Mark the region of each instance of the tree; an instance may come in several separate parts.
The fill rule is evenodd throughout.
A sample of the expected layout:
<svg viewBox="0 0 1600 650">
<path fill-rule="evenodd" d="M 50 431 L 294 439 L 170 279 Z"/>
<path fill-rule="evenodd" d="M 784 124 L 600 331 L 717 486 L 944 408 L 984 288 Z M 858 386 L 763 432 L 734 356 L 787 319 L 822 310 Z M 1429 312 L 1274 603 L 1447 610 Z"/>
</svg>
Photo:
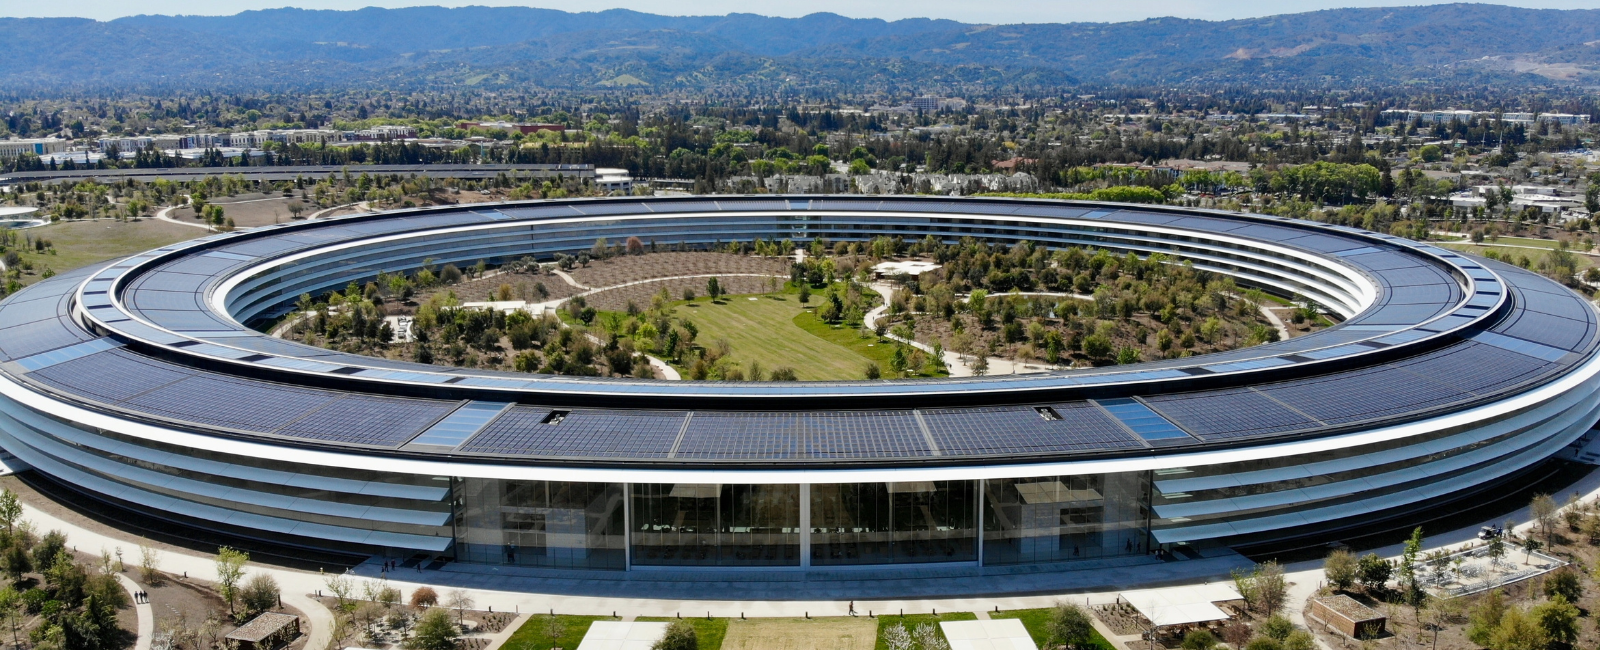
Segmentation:
<svg viewBox="0 0 1600 650">
<path fill-rule="evenodd" d="M 1580 611 L 1563 596 L 1558 594 L 1546 602 L 1534 607 L 1530 613 L 1537 625 L 1550 641 L 1570 646 L 1578 639 Z"/>
<path fill-rule="evenodd" d="M 1201 629 L 1188 632 L 1184 637 L 1181 644 L 1182 650 L 1212 650 L 1217 644 L 1217 639 L 1207 630 Z"/>
<path fill-rule="evenodd" d="M 693 626 L 686 621 L 678 620 L 669 625 L 664 636 L 651 646 L 651 650 L 698 650 L 697 634 Z"/>
<path fill-rule="evenodd" d="M 1359 565 L 1355 556 L 1345 549 L 1339 549 L 1330 553 L 1324 564 L 1325 575 L 1330 585 L 1339 590 L 1347 590 L 1353 586 L 1359 577 Z"/>
<path fill-rule="evenodd" d="M 1537 494 L 1529 501 L 1530 514 L 1545 539 L 1546 545 L 1550 545 L 1552 535 L 1555 527 L 1558 504 L 1549 494 Z M 1566 279 L 1570 280 L 1570 272 Z"/>
<path fill-rule="evenodd" d="M 348 611 L 347 602 L 350 598 L 354 589 L 354 584 L 349 578 L 342 574 L 330 575 L 324 582 L 329 591 L 336 599 L 336 607 L 341 611 Z"/>
<path fill-rule="evenodd" d="M 1058 602 L 1051 613 L 1048 630 L 1052 644 L 1066 645 L 1070 648 L 1089 648 L 1093 635 L 1093 626 L 1089 617 L 1076 603 Z"/>
<path fill-rule="evenodd" d="M 272 609 L 278 605 L 280 594 L 279 586 L 271 575 L 264 573 L 259 573 L 250 577 L 240 591 L 240 598 L 243 609 L 242 618 L 248 619 L 260 613 Z"/>
<path fill-rule="evenodd" d="M 714 301 L 718 300 L 722 293 L 722 288 L 717 277 L 712 277 L 707 280 L 707 295 Z"/>
<path fill-rule="evenodd" d="M 1419 605 L 1425 594 L 1420 582 L 1417 561 L 1423 542 L 1422 527 L 1416 527 L 1411 536 L 1405 544 L 1399 571 L 1399 578 L 1400 586 L 1404 593 L 1406 600 L 1414 606 Z"/>
<path fill-rule="evenodd" d="M 1543 547 L 1542 543 L 1531 537 L 1524 539 L 1521 545 L 1525 553 L 1525 565 L 1531 561 L 1531 554 L 1538 551 Z"/>
<path fill-rule="evenodd" d="M 13 637 L 13 647 L 20 647 L 20 628 L 25 619 L 24 617 L 23 602 L 20 592 L 8 586 L 0 589 L 0 618 L 11 630 Z"/>
<path fill-rule="evenodd" d="M 1489 647 L 1491 638 L 1500 625 L 1501 620 L 1508 608 L 1505 597 L 1502 591 L 1498 589 L 1493 589 L 1481 597 L 1470 613 L 1467 634 L 1469 640 L 1480 646 Z"/>
<path fill-rule="evenodd" d="M 1504 533 L 1494 535 L 1488 541 L 1487 548 L 1487 552 L 1491 559 L 1491 563 L 1497 565 L 1501 563 L 1506 553 L 1505 536 L 1510 534 L 1511 527 L 1506 527 Z"/>
<path fill-rule="evenodd" d="M 218 552 L 214 560 L 219 594 L 228 605 L 230 615 L 234 614 L 234 606 L 238 596 L 238 589 L 239 583 L 244 573 L 244 566 L 249 560 L 248 553 L 224 546 L 219 548 Z"/>
<path fill-rule="evenodd" d="M 902 623 L 896 623 L 886 629 L 883 633 L 883 642 L 887 650 L 915 650 L 915 643 L 909 632 Z"/>
<path fill-rule="evenodd" d="M 423 586 L 414 590 L 410 598 L 409 603 L 411 607 L 419 609 L 435 606 L 439 601 L 439 597 L 435 590 L 430 587 Z"/>
<path fill-rule="evenodd" d="M 460 636 L 459 630 L 456 624 L 450 621 L 448 611 L 440 609 L 428 609 L 419 619 L 413 629 L 412 636 L 405 641 L 404 647 L 411 650 L 451 650 Z"/>
<path fill-rule="evenodd" d="M 465 611 L 472 608 L 475 604 L 468 591 L 459 590 L 453 590 L 447 595 L 445 604 L 448 608 L 456 610 L 458 617 L 458 623 L 463 620 Z"/>
<path fill-rule="evenodd" d="M 140 574 L 141 582 L 148 585 L 159 585 L 161 581 L 161 574 L 159 570 L 160 553 L 148 544 L 140 544 Z"/>
<path fill-rule="evenodd" d="M 66 548 L 66 536 L 58 530 L 51 530 L 44 535 L 32 550 L 33 565 L 41 569 L 51 566 L 57 555 Z"/>
<path fill-rule="evenodd" d="M 8 489 L 0 490 L 0 521 L 5 525 L 8 535 L 15 534 L 15 525 L 22 515 L 22 509 L 16 494 Z"/>
<path fill-rule="evenodd" d="M 21 544 L 13 543 L 0 552 L 0 568 L 13 584 L 20 581 L 23 575 L 33 569 L 33 563 L 27 552 Z"/>
<path fill-rule="evenodd" d="M 1519 608 L 1512 607 L 1507 609 L 1502 616 L 1498 626 L 1490 635 L 1486 647 L 1492 650 L 1545 650 L 1550 640 L 1549 635 L 1537 620 Z"/>
<path fill-rule="evenodd" d="M 1360 575 L 1359 580 L 1368 591 L 1380 591 L 1384 590 L 1392 574 L 1393 568 L 1388 562 L 1373 552 L 1361 557 L 1359 563 Z"/>
<path fill-rule="evenodd" d="M 1559 596 L 1564 598 L 1569 603 L 1579 602 L 1583 596 L 1584 590 L 1581 580 L 1576 571 L 1569 568 L 1563 568 L 1549 575 L 1546 579 L 1544 585 L 1544 592 L 1547 597 L 1552 598 Z"/>
</svg>

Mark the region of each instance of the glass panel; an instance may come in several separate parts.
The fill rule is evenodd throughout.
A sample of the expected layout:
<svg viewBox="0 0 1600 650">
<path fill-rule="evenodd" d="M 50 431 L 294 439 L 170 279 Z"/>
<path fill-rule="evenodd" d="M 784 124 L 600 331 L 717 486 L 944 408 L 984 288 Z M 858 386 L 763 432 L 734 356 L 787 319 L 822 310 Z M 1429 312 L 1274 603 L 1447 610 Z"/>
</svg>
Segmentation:
<svg viewBox="0 0 1600 650">
<path fill-rule="evenodd" d="M 621 484 L 556 482 L 485 479 L 460 479 L 455 483 L 458 503 L 457 538 L 458 560 L 481 563 L 562 568 L 625 569 L 623 492 Z"/>
<path fill-rule="evenodd" d="M 1091 475 L 989 480 L 985 482 L 984 529 L 984 564 L 1014 564 L 1146 553 L 1147 544 L 1149 477 L 1147 471 Z"/>
<path fill-rule="evenodd" d="M 974 561 L 976 557 L 976 483 L 969 481 L 925 481 L 917 482 L 812 485 L 811 490 L 811 536 L 813 565 L 836 565 Z"/>
<path fill-rule="evenodd" d="M 799 566 L 799 486 L 792 485 L 640 484 L 632 485 L 633 523 L 633 563 L 639 565 L 748 566 Z"/>
</svg>

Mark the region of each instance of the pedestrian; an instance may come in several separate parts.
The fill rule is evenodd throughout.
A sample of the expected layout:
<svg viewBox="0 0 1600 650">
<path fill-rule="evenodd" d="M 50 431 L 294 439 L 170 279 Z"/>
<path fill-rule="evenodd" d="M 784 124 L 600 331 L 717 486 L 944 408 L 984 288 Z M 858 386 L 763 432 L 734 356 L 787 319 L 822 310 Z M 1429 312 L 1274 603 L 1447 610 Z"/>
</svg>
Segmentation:
<svg viewBox="0 0 1600 650">
<path fill-rule="evenodd" d="M 849 615 L 853 617 L 858 615 L 855 609 L 853 599 L 849 604 Z"/>
</svg>

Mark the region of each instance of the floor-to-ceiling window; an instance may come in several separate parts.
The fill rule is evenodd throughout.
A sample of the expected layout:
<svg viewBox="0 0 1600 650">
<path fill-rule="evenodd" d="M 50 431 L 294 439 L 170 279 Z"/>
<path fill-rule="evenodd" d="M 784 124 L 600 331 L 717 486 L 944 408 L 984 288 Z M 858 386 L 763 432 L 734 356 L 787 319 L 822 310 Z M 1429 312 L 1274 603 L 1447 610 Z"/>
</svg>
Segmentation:
<svg viewBox="0 0 1600 650">
<path fill-rule="evenodd" d="M 457 505 L 456 552 L 459 560 L 484 563 L 561 568 L 622 569 L 626 567 L 623 492 L 622 484 L 484 479 L 457 479 L 455 488 Z"/>
<path fill-rule="evenodd" d="M 633 484 L 632 489 L 632 563 L 639 565 L 755 566 L 798 566 L 800 562 L 800 487 L 795 485 Z"/>
<path fill-rule="evenodd" d="M 810 486 L 811 565 L 815 566 L 834 565 L 972 561 L 976 559 L 976 483 L 971 481 L 916 481 L 893 483 L 820 484 Z"/>
<path fill-rule="evenodd" d="M 1144 553 L 1147 549 L 1149 478 L 1146 472 L 1121 473 L 986 480 L 984 490 L 984 564 L 1007 564 L 1056 561 Z"/>
</svg>

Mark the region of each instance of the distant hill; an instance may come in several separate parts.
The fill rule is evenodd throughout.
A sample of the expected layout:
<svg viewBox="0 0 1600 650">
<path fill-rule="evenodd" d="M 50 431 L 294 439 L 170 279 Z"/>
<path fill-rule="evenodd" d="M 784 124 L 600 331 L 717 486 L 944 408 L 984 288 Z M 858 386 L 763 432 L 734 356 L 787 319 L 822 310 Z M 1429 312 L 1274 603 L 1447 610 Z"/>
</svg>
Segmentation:
<svg viewBox="0 0 1600 650">
<path fill-rule="evenodd" d="M 1418 7 L 1332 10 L 1232 21 L 1161 19 L 1109 24 L 970 25 L 946 20 L 912 19 L 891 22 L 821 13 L 795 19 L 752 15 L 669 17 L 624 10 L 583 13 L 512 7 L 365 9 L 355 11 L 265 10 L 226 16 L 136 16 L 110 21 L 0 18 L 0 85 L 17 91 L 186 88 L 201 89 L 256 89 L 347 86 L 430 87 L 517 85 L 556 88 L 724 89 L 733 92 L 860 90 L 921 91 L 977 85 L 993 89 L 1053 88 L 1080 83 L 1268 83 L 1276 85 L 1328 85 L 1462 79 L 1505 82 L 1591 81 L 1600 74 L 1600 10 L 1531 10 L 1478 3 Z"/>
</svg>

